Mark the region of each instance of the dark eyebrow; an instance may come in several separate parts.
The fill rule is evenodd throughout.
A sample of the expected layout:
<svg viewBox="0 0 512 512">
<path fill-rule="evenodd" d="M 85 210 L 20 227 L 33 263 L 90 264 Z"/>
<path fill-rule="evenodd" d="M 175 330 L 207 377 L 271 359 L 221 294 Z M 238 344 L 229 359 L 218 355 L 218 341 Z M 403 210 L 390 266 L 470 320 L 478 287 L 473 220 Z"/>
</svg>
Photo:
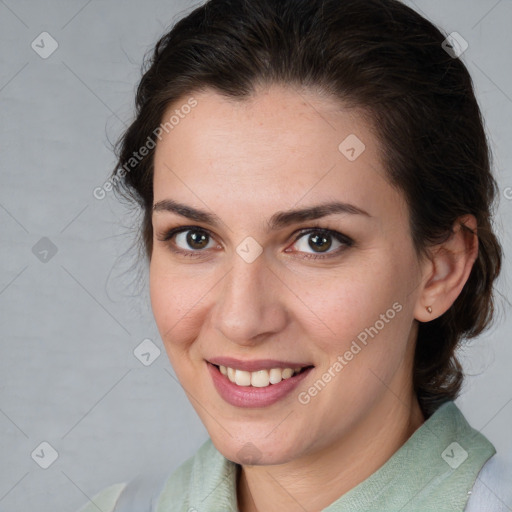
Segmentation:
<svg viewBox="0 0 512 512">
<path fill-rule="evenodd" d="M 331 202 L 301 209 L 297 209 L 279 212 L 275 213 L 268 222 L 268 231 L 277 230 L 292 224 L 321 218 L 329 215 L 338 214 L 358 214 L 371 217 L 369 213 L 362 209 L 351 204 L 342 202 Z M 153 211 L 167 211 L 172 212 L 196 222 L 202 222 L 213 226 L 218 227 L 222 222 L 217 215 L 182 204 L 170 199 L 165 199 L 154 204 Z"/>
</svg>

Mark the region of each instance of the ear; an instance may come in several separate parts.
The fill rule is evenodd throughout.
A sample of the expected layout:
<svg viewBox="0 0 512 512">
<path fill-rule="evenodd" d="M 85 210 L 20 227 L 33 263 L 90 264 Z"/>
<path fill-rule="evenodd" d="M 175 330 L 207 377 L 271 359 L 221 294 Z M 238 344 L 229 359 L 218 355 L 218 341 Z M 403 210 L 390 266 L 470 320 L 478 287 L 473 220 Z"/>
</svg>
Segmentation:
<svg viewBox="0 0 512 512">
<path fill-rule="evenodd" d="M 423 262 L 423 273 L 422 288 L 418 296 L 418 300 L 414 311 L 416 319 L 421 322 L 427 322 L 444 314 L 453 304 L 466 283 L 478 254 L 477 222 L 473 215 L 466 215 L 457 219 L 452 229 L 452 234 L 446 241 L 432 247 L 428 258 Z M 432 313 L 428 312 L 427 307 L 431 307 Z"/>
</svg>

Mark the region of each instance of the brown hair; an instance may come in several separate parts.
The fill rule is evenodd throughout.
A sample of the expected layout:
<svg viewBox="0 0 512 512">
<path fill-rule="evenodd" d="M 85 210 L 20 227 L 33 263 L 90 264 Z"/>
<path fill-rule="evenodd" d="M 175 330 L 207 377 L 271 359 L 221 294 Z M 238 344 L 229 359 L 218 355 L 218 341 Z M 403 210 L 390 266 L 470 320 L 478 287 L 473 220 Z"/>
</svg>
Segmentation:
<svg viewBox="0 0 512 512">
<path fill-rule="evenodd" d="M 152 251 L 153 151 L 129 168 L 125 165 L 141 147 L 148 146 L 169 105 L 207 87 L 228 97 L 242 100 L 254 93 L 256 86 L 275 83 L 312 87 L 333 95 L 346 105 L 353 105 L 368 113 L 383 148 L 383 156 L 390 182 L 403 192 L 409 207 L 412 238 L 418 254 L 427 254 L 428 248 L 449 236 L 457 219 L 466 214 L 474 214 L 478 224 L 479 253 L 467 283 L 450 309 L 440 317 L 419 325 L 414 367 L 414 387 L 424 414 L 428 417 L 445 401 L 454 399 L 460 391 L 463 375 L 454 351 L 462 339 L 477 336 L 489 323 L 493 314 L 492 287 L 501 267 L 501 248 L 491 227 L 491 210 L 496 192 L 496 183 L 491 173 L 489 149 L 470 75 L 460 58 L 452 58 L 441 45 L 445 37 L 438 28 L 410 8 L 395 0 L 210 0 L 179 21 L 157 43 L 138 87 L 136 97 L 136 117 L 119 141 L 117 148 L 118 162 L 112 178 L 118 190 L 141 205 L 143 212 L 140 240 L 149 259 Z"/>
</svg>

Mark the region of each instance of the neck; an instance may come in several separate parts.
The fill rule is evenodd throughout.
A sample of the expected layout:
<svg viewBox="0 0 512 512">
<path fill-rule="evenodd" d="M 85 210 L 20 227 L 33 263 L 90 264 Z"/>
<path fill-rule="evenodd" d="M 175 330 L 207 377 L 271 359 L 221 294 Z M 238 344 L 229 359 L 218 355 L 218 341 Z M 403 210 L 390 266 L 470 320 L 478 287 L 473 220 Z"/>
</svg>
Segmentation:
<svg viewBox="0 0 512 512">
<path fill-rule="evenodd" d="M 415 395 L 410 389 L 406 396 L 397 397 L 393 392 L 388 391 L 351 432 L 338 441 L 335 445 L 284 464 L 268 466 L 242 466 L 237 483 L 238 506 L 240 512 L 257 512 L 282 509 L 292 512 L 307 510 L 311 512 L 321 511 L 351 489 L 367 478 L 384 464 L 406 441 L 425 420 Z"/>
</svg>

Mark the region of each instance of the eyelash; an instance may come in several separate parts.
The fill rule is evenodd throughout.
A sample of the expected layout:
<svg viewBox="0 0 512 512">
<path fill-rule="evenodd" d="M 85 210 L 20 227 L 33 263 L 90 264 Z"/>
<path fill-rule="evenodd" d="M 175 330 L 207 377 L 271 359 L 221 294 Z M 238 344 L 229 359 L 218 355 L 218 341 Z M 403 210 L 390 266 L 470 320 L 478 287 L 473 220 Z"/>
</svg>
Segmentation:
<svg viewBox="0 0 512 512">
<path fill-rule="evenodd" d="M 305 236 L 311 234 L 319 234 L 332 237 L 345 246 L 325 255 L 311 253 L 307 253 L 299 258 L 308 259 L 326 259 L 337 256 L 346 249 L 354 245 L 354 241 L 349 237 L 336 231 L 316 226 L 293 232 L 297 235 L 292 244 L 293 246 L 300 239 Z M 175 253 L 186 257 L 195 258 L 204 258 L 206 253 L 204 250 L 193 250 L 187 251 L 177 248 L 170 243 L 173 237 L 185 231 L 196 231 L 206 233 L 208 237 L 214 239 L 213 235 L 206 229 L 197 226 L 180 226 L 182 227 L 173 228 L 165 232 L 157 238 L 159 241 L 168 243 L 170 250 Z"/>
</svg>

